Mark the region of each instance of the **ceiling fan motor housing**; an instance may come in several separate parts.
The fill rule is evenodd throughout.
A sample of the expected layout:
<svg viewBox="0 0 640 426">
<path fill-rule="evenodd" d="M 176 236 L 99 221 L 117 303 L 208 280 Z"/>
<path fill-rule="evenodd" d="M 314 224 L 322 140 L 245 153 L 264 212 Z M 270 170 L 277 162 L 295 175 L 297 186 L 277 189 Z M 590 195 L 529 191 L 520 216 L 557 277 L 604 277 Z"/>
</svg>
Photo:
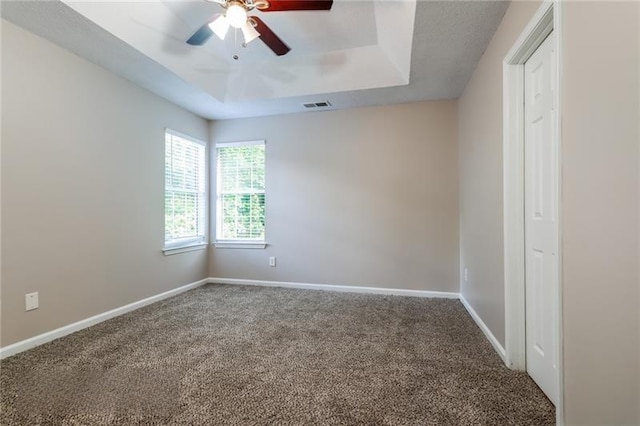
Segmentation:
<svg viewBox="0 0 640 426">
<path fill-rule="evenodd" d="M 263 12 L 296 11 L 310 11 L 331 10 L 333 0 L 205 0 L 219 4 L 226 9 L 226 14 L 211 22 L 205 24 L 200 28 L 187 40 L 188 44 L 195 46 L 203 45 L 215 32 L 222 40 L 229 26 L 242 30 L 245 37 L 245 44 L 258 37 L 278 56 L 284 55 L 291 50 L 258 16 L 248 16 L 247 12 L 257 9 Z"/>
</svg>

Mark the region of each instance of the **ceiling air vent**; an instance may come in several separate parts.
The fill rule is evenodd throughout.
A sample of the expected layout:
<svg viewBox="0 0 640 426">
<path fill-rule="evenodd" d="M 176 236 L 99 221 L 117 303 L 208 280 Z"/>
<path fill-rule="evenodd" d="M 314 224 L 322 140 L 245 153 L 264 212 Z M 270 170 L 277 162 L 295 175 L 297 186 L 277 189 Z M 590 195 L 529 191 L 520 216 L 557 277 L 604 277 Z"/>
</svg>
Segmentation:
<svg viewBox="0 0 640 426">
<path fill-rule="evenodd" d="M 303 105 L 306 109 L 323 108 L 331 107 L 332 106 L 330 102 L 328 101 L 321 101 L 323 102 L 308 103 L 304 103 Z"/>
</svg>

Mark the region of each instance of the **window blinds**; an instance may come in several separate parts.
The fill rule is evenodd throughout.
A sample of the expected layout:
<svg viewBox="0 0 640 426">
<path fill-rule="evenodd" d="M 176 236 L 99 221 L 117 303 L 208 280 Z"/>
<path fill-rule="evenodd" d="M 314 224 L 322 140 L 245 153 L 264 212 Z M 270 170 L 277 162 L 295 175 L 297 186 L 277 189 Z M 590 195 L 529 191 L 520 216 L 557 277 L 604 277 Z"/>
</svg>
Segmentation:
<svg viewBox="0 0 640 426">
<path fill-rule="evenodd" d="M 217 240 L 246 241 L 264 241 L 265 237 L 265 147 L 264 140 L 238 143 L 217 145 Z"/>
<path fill-rule="evenodd" d="M 167 130 L 165 137 L 165 247 L 177 246 L 206 241 L 206 181 L 205 148 L 204 144 Z"/>
</svg>

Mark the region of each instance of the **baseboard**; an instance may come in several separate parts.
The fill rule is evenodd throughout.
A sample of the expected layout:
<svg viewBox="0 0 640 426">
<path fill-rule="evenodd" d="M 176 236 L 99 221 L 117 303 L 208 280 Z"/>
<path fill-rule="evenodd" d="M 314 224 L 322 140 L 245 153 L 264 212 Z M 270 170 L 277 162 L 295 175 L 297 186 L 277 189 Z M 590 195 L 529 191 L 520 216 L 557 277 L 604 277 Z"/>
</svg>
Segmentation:
<svg viewBox="0 0 640 426">
<path fill-rule="evenodd" d="M 403 296 L 433 298 L 441 298 L 458 299 L 460 294 L 452 292 L 400 289 L 369 287 L 334 285 L 271 281 L 254 280 L 227 278 L 219 278 L 213 277 L 209 279 L 209 283 L 258 286 L 292 288 L 343 292 Z"/>
<path fill-rule="evenodd" d="M 196 282 L 192 283 L 146 298 L 106 312 L 91 317 L 62 327 L 33 337 L 7 346 L 0 349 L 0 359 L 3 359 L 73 333 L 110 319 L 162 300 L 201 286 L 208 283 L 210 279 L 203 279 Z"/>
<path fill-rule="evenodd" d="M 210 277 L 209 283 L 236 285 L 248 285 L 253 286 L 276 287 L 305 289 L 373 294 L 417 297 L 459 299 L 470 315 L 485 335 L 497 353 L 504 362 L 506 358 L 505 350 L 490 330 L 471 306 L 461 294 L 453 292 L 448 292 L 417 290 L 384 288 L 370 287 L 333 285 L 270 281 Z"/>
<path fill-rule="evenodd" d="M 291 288 L 386 295 L 435 298 L 459 299 L 502 359 L 505 360 L 505 350 L 476 312 L 461 294 L 453 292 L 449 292 L 387 288 L 300 283 L 226 278 L 218 278 L 212 277 L 182 286 L 126 305 L 59 328 L 7 346 L 0 348 L 0 360 L 73 333 L 118 316 L 209 283 Z"/>
<path fill-rule="evenodd" d="M 472 307 L 462 294 L 460 294 L 459 298 L 461 302 L 475 322 L 485 335 L 495 350 L 504 362 L 506 361 L 506 355 L 505 350 L 498 340 L 493 334 L 477 313 Z"/>
</svg>

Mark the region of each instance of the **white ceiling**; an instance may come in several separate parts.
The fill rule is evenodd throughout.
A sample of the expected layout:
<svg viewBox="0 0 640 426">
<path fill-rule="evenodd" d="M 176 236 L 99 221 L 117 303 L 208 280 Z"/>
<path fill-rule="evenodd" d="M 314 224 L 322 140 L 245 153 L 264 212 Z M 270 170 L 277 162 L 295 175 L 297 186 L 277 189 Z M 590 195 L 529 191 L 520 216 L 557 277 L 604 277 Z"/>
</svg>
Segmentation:
<svg viewBox="0 0 640 426">
<path fill-rule="evenodd" d="M 506 1 L 342 0 L 335 0 L 331 12 L 254 12 L 293 49 L 286 55 L 278 58 L 258 39 L 244 48 L 235 41 L 231 30 L 224 42 L 213 36 L 203 47 L 188 46 L 185 41 L 195 30 L 223 10 L 218 4 L 192 0 L 100 1 L 15 1 L 2 3 L 2 17 L 54 42 L 173 102 L 209 119 L 219 119 L 265 115 L 304 111 L 303 103 L 329 100 L 335 109 L 415 101 L 458 98 L 508 6 Z"/>
</svg>

